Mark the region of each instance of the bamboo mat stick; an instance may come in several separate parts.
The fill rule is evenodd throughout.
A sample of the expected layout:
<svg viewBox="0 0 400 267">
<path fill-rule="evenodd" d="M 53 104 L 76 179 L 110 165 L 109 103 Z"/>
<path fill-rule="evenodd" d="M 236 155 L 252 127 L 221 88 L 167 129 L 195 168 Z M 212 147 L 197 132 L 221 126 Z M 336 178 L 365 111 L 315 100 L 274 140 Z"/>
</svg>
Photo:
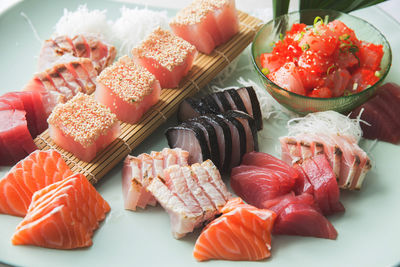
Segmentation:
<svg viewBox="0 0 400 267">
<path fill-rule="evenodd" d="M 186 76 L 181 81 L 179 88 L 173 89 L 163 89 L 158 103 L 151 108 L 141 119 L 138 123 L 133 125 L 126 123 L 121 123 L 121 133 L 118 139 L 117 139 L 104 149 L 90 162 L 85 162 L 78 159 L 72 154 L 64 150 L 55 144 L 51 139 L 47 130 L 40 135 L 34 140 L 39 149 L 54 149 L 58 150 L 74 172 L 79 172 L 85 175 L 93 185 L 104 176 L 146 138 L 150 135 L 172 115 L 174 114 L 182 101 L 186 98 L 192 96 L 198 92 L 205 86 L 249 45 L 253 39 L 255 34 L 263 22 L 243 12 L 238 11 L 239 21 L 239 32 L 226 43 L 218 47 L 209 55 L 199 53 L 195 60 L 192 68 Z"/>
</svg>

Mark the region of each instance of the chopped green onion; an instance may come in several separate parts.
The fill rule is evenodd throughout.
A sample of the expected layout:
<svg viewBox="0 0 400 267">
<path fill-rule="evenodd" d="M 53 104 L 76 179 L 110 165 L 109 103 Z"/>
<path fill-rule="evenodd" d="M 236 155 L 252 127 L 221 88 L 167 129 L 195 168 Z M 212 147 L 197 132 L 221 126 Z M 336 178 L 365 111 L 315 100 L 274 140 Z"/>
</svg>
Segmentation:
<svg viewBox="0 0 400 267">
<path fill-rule="evenodd" d="M 282 33 L 279 34 L 279 38 L 282 42 L 283 41 L 284 37 Z"/>
<path fill-rule="evenodd" d="M 375 71 L 375 76 L 379 78 L 381 75 L 382 74 L 378 71 Z"/>
<path fill-rule="evenodd" d="M 307 44 L 303 44 L 301 47 L 301 48 L 303 51 L 307 51 L 310 47 L 310 45 L 306 43 Z"/>
<path fill-rule="evenodd" d="M 327 75 L 329 75 L 330 71 L 331 70 L 336 67 L 335 66 L 333 63 L 327 70 Z"/>
<path fill-rule="evenodd" d="M 327 25 L 329 21 L 329 15 L 325 15 L 324 20 L 324 24 Z"/>
<path fill-rule="evenodd" d="M 268 68 L 264 68 L 263 67 L 262 72 L 264 75 L 269 75 L 270 71 Z"/>
<path fill-rule="evenodd" d="M 295 36 L 294 40 L 296 41 L 300 41 L 303 36 L 304 36 L 305 32 L 301 31 L 303 32 L 301 32 Z"/>
<path fill-rule="evenodd" d="M 324 21 L 323 20 L 320 16 L 316 16 L 318 17 L 315 17 L 313 25 L 315 27 L 322 23 L 323 25 Z"/>
</svg>

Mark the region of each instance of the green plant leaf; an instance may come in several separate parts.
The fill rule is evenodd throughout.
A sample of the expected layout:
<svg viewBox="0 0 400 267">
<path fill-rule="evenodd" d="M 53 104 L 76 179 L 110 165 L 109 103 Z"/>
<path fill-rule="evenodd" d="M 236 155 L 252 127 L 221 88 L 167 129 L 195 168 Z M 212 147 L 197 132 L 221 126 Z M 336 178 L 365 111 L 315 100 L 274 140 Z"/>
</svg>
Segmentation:
<svg viewBox="0 0 400 267">
<path fill-rule="evenodd" d="M 288 12 L 288 11 L 290 0 L 273 0 L 273 15 L 274 19 L 277 17 L 281 16 L 281 15 L 289 13 Z"/>
</svg>

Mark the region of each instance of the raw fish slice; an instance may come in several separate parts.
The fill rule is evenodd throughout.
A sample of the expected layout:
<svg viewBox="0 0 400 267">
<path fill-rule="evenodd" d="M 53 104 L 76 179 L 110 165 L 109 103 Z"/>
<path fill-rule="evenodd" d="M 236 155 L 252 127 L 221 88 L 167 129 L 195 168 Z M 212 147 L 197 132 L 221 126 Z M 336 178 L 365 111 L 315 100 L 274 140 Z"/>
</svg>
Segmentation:
<svg viewBox="0 0 400 267">
<path fill-rule="evenodd" d="M 202 188 L 198 183 L 195 178 L 194 174 L 189 166 L 184 166 L 181 168 L 182 174 L 186 182 L 188 188 L 196 200 L 199 204 L 203 211 L 203 221 L 207 221 L 214 217 L 217 212 L 217 210 L 214 205 L 213 202 Z"/>
<path fill-rule="evenodd" d="M 147 187 L 150 183 L 152 178 L 156 177 L 154 172 L 153 171 L 153 167 L 154 163 L 153 158 L 148 154 L 144 153 L 140 155 L 137 157 L 141 160 L 142 166 L 141 165 L 142 177 L 142 181 L 141 179 L 142 187 L 142 191 L 138 202 L 137 205 L 143 209 L 145 208 L 147 204 L 151 204 L 155 205 L 156 203 L 155 199 L 154 198 L 151 193 L 146 190 Z"/>
<path fill-rule="evenodd" d="M 75 95 L 79 92 L 80 92 L 86 93 L 86 91 L 78 82 L 73 74 L 67 67 L 64 63 L 60 63 L 62 64 L 55 64 L 54 68 L 55 72 L 56 70 L 64 80 L 69 88 L 71 89 L 74 95 Z M 70 63 L 65 63 L 68 64 Z"/>
<path fill-rule="evenodd" d="M 262 129 L 262 117 L 260 105 L 257 96 L 253 87 L 243 87 L 238 89 L 237 90 L 237 91 L 241 98 L 246 108 L 248 114 L 253 117 L 256 122 L 257 127 L 258 131 Z"/>
<path fill-rule="evenodd" d="M 293 168 L 297 170 L 298 174 L 299 174 L 297 179 L 293 191 L 298 195 L 302 195 L 300 194 L 307 193 L 312 195 L 314 194 L 314 190 L 313 186 L 310 181 L 307 175 L 304 171 L 302 167 L 298 164 L 297 163 L 293 165 Z"/>
<path fill-rule="evenodd" d="M 231 178 L 231 187 L 235 193 L 248 203 L 257 207 L 262 208 L 262 203 L 267 200 L 273 199 L 281 195 L 287 194 L 291 191 L 295 184 L 296 179 L 294 179 L 287 173 L 255 166 L 242 165 L 232 169 Z"/>
<path fill-rule="evenodd" d="M 230 169 L 240 164 L 241 159 L 242 157 L 246 152 L 246 134 L 243 126 L 237 119 L 226 116 L 222 114 L 217 114 L 216 116 L 224 120 L 227 125 L 229 126 L 232 138 L 232 154 L 231 161 L 229 166 L 229 170 Z"/>
<path fill-rule="evenodd" d="M 46 70 L 47 73 L 52 80 L 52 81 L 54 85 L 60 93 L 64 95 L 66 99 L 67 100 L 71 99 L 75 94 L 69 86 L 64 79 L 56 69 L 56 66 L 54 66 L 50 69 Z"/>
<path fill-rule="evenodd" d="M 197 215 L 192 213 L 185 205 L 164 183 L 159 177 L 155 177 L 147 188 L 153 195 L 164 209 L 169 213 L 172 233 L 174 238 L 178 239 L 193 231 L 199 219 Z"/>
<path fill-rule="evenodd" d="M 218 166 L 220 166 L 220 151 L 219 149 L 217 135 L 214 128 L 211 124 L 208 123 L 208 121 L 203 119 L 199 117 L 188 120 L 186 123 L 202 130 L 206 139 L 207 144 L 211 158 L 210 159 Z"/>
<path fill-rule="evenodd" d="M 150 155 L 144 153 L 136 157 L 131 156 L 129 155 L 125 158 L 122 173 L 122 187 L 124 202 L 124 209 L 136 210 L 137 205 L 144 209 L 148 205 L 156 206 L 156 200 L 146 189 L 151 180 L 157 177 L 164 179 L 164 169 L 171 165 L 178 164 L 181 166 L 187 165 L 187 161 L 189 156 L 188 152 L 180 149 L 173 149 L 165 148 L 160 152 L 152 151 Z M 173 158 L 173 162 L 171 162 L 171 158 Z"/>
<path fill-rule="evenodd" d="M 196 242 L 193 254 L 196 260 L 203 261 L 213 259 L 236 260 L 260 260 L 270 256 L 271 242 L 271 230 L 276 217 L 274 213 L 268 210 L 258 209 L 249 205 L 238 202 L 237 198 L 231 200 L 225 205 L 229 208 L 222 208 L 224 214 L 206 226 L 200 235 Z"/>
<path fill-rule="evenodd" d="M 189 6 L 179 11 L 170 23 L 170 26 L 175 34 L 181 37 L 196 46 L 197 49 L 203 53 L 210 54 L 214 48 L 230 39 L 238 30 L 238 20 L 235 7 L 233 1 L 206 1 L 196 0 Z"/>
<path fill-rule="evenodd" d="M 110 209 L 108 204 L 82 174 L 77 174 L 50 185 L 38 191 L 33 195 L 31 204 L 27 215 L 17 228 L 12 238 L 13 245 L 26 245 L 30 244 L 49 248 L 68 249 L 89 246 L 92 244 L 91 236 L 93 235 L 93 231 L 98 228 L 99 224 L 98 222 L 104 219 L 106 214 Z"/>
<path fill-rule="evenodd" d="M 220 155 L 220 161 L 219 169 L 224 172 L 228 171 L 230 166 L 232 149 L 232 139 L 230 129 L 228 124 L 224 120 L 219 117 L 212 114 L 208 114 L 205 116 L 201 116 L 200 118 L 207 120 L 214 128 L 216 132 L 219 149 Z"/>
<path fill-rule="evenodd" d="M 227 89 L 229 90 L 225 90 L 224 93 L 227 94 L 233 103 L 235 108 L 235 109 L 232 110 L 236 110 L 244 112 L 252 116 L 247 110 L 242 99 L 237 90 L 240 90 L 238 89 Z"/>
<path fill-rule="evenodd" d="M 73 174 L 59 153 L 55 150 L 41 151 L 37 150 L 13 167 L 0 181 L 0 189 L 2 193 L 0 195 L 0 213 L 4 213 L 24 217 L 31 202 L 32 195 L 37 191 L 53 183 L 61 180 Z"/>
<path fill-rule="evenodd" d="M 225 94 L 223 90 L 222 92 L 217 92 L 215 93 L 215 97 L 216 101 L 220 101 L 219 102 L 222 107 L 223 113 L 228 112 L 226 111 L 232 110 L 237 107 L 235 105 L 232 106 L 228 99 L 226 94 Z M 232 99 L 232 103 L 234 104 L 233 101 Z"/>
<path fill-rule="evenodd" d="M 301 165 L 303 169 L 307 175 L 310 181 L 313 186 L 315 200 L 324 215 L 327 215 L 335 213 L 344 211 L 344 207 L 339 201 L 339 189 L 335 177 L 331 168 L 327 160 L 325 155 L 321 154 L 305 160 Z"/>
<path fill-rule="evenodd" d="M 114 61 L 116 55 L 116 51 L 115 47 L 106 43 L 102 41 L 100 37 L 95 35 L 87 35 L 85 36 L 81 35 L 80 40 L 75 43 L 80 44 L 82 41 L 87 52 L 81 51 L 89 56 L 85 56 L 92 60 L 95 69 L 98 74 L 105 68 L 109 65 Z M 78 50 L 77 46 L 75 45 L 76 50 Z M 78 38 L 79 40 L 79 35 Z"/>
<path fill-rule="evenodd" d="M 285 137 L 280 137 L 279 140 L 281 144 L 282 156 L 282 160 L 288 164 L 291 165 L 297 162 L 302 159 L 302 157 L 300 145 L 296 139 L 294 137 L 284 136 Z"/>
<path fill-rule="evenodd" d="M 211 178 L 211 180 L 215 186 L 224 198 L 226 201 L 230 199 L 231 195 L 229 191 L 227 190 L 226 186 L 222 180 L 220 173 L 217 168 L 213 163 L 212 161 L 208 160 L 207 160 L 200 164 L 207 172 L 208 174 Z"/>
<path fill-rule="evenodd" d="M 208 109 L 204 111 L 204 107 L 200 105 L 201 101 L 195 100 L 192 98 L 187 98 L 183 100 L 179 106 L 178 115 L 178 121 L 180 122 L 184 122 L 188 120 L 189 119 L 197 117 L 203 114 L 207 113 Z"/>
<path fill-rule="evenodd" d="M 333 240 L 337 238 L 337 232 L 331 223 L 320 213 L 309 205 L 296 203 L 297 204 L 289 204 L 278 216 L 275 222 L 273 234 L 291 235 L 310 236 L 322 238 L 331 239 Z"/>
<path fill-rule="evenodd" d="M 288 194 L 276 197 L 276 198 L 269 200 L 263 202 L 263 207 L 264 209 L 268 209 L 275 212 L 278 216 L 289 204 L 305 204 L 311 206 L 317 210 L 318 211 L 320 211 L 314 200 L 314 199 L 313 195 L 305 193 L 300 195 L 295 195 L 293 191 Z"/>
<path fill-rule="evenodd" d="M 129 155 L 125 158 L 122 173 L 122 191 L 124 203 L 124 208 L 135 211 L 142 191 L 143 186 L 141 182 L 142 178 L 141 165 L 141 160 L 135 157 Z"/>
<path fill-rule="evenodd" d="M 222 113 L 223 111 L 221 107 L 219 106 L 219 102 L 212 96 L 215 96 L 215 94 L 211 94 L 206 96 L 203 98 L 204 103 L 208 105 L 207 106 L 210 110 L 211 112 L 209 113 Z"/>
<path fill-rule="evenodd" d="M 254 151 L 258 151 L 258 138 L 256 126 L 253 118 L 246 113 L 242 112 L 238 110 L 231 110 L 227 112 L 223 115 L 233 118 L 234 118 L 239 121 L 242 125 L 245 131 L 246 137 L 246 153 L 248 153 Z"/>
<path fill-rule="evenodd" d="M 94 69 L 94 67 L 90 59 L 82 58 L 80 58 L 69 62 L 65 62 L 65 65 L 70 72 L 75 78 L 75 79 L 80 85 L 83 92 L 87 94 L 91 94 L 95 91 L 96 87 L 96 80 L 97 74 Z"/>
<path fill-rule="evenodd" d="M 220 43 L 224 43 L 226 42 L 239 31 L 239 21 L 235 5 L 235 0 L 228 0 L 226 4 L 219 10 L 218 10 L 213 14 L 215 18 L 217 27 L 221 35 L 221 39 L 222 39 Z"/>
<path fill-rule="evenodd" d="M 183 39 L 173 34 L 169 31 L 157 27 L 140 45 L 132 50 L 133 58 L 136 63 L 144 67 L 156 77 L 159 81 L 162 88 L 174 88 L 178 86 L 181 80 L 188 72 L 191 68 L 194 60 L 197 54 L 197 51 L 195 47 Z"/>
<path fill-rule="evenodd" d="M 103 104 L 109 108 L 112 112 L 116 114 L 119 120 L 132 124 L 138 123 L 143 114 L 149 110 L 154 105 L 158 102 L 160 96 L 161 90 L 160 84 L 156 79 L 154 75 L 149 72 L 144 68 L 136 64 L 127 56 L 123 56 L 115 63 L 104 70 L 97 78 L 98 87 L 95 93 L 95 97 L 98 102 Z"/>
<path fill-rule="evenodd" d="M 241 164 L 243 165 L 247 165 L 256 166 L 263 168 L 270 169 L 282 172 L 287 172 L 293 179 L 297 179 L 299 175 L 293 168 L 281 160 L 267 153 L 259 152 L 251 152 L 247 153 L 243 156 Z"/>
<path fill-rule="evenodd" d="M 166 132 L 166 136 L 168 140 L 168 144 L 170 148 L 180 148 L 184 150 L 189 152 L 189 156 L 188 163 L 191 164 L 204 161 L 203 160 L 211 158 L 209 152 L 206 139 L 203 132 L 199 129 L 184 123 L 179 126 L 168 128 Z"/>
<path fill-rule="evenodd" d="M 1 145 L 0 150 L 2 150 L 2 156 L 0 159 L 0 165 L 10 165 L 14 164 L 25 157 L 30 153 L 37 149 L 36 145 L 34 143 L 31 135 L 28 130 L 26 118 L 26 112 L 21 110 L 0 110 L 0 135 Z"/>
<path fill-rule="evenodd" d="M 198 227 L 203 220 L 203 210 L 192 193 L 189 189 L 187 185 L 186 180 L 179 165 L 172 165 L 164 170 L 164 177 L 165 183 L 169 189 L 174 193 L 174 195 L 182 201 L 188 210 L 190 210 L 192 214 L 198 218 L 196 222 L 194 227 Z"/>
<path fill-rule="evenodd" d="M 78 93 L 75 97 L 66 103 L 57 105 L 48 119 L 50 136 L 54 141 L 58 145 L 64 149 L 72 153 L 78 158 L 84 161 L 90 162 L 95 157 L 98 152 L 113 142 L 118 136 L 120 132 L 120 125 L 115 114 L 112 114 L 108 108 L 102 105 L 86 94 Z"/>
<path fill-rule="evenodd" d="M 194 176 L 193 176 L 202 189 L 207 195 L 213 203 L 217 210 L 218 209 L 226 204 L 226 200 L 223 194 L 220 189 L 221 185 L 221 184 L 216 185 L 212 178 L 205 168 L 198 163 L 194 163 L 196 164 L 191 165 L 192 173 L 193 171 Z"/>
</svg>

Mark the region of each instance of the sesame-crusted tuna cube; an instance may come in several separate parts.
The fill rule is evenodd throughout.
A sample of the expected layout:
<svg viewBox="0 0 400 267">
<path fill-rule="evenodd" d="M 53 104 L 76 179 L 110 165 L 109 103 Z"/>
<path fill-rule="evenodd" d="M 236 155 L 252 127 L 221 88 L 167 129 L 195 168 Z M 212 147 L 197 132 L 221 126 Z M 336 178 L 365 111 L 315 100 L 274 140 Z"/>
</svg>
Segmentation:
<svg viewBox="0 0 400 267">
<path fill-rule="evenodd" d="M 239 31 L 239 23 L 234 0 L 195 0 L 187 7 L 178 12 L 176 16 L 170 21 L 170 26 L 174 33 L 192 44 L 201 52 L 208 54 L 210 54 L 216 46 L 220 45 L 226 42 Z"/>
<path fill-rule="evenodd" d="M 157 28 L 137 47 L 132 50 L 133 57 L 136 63 L 144 67 L 153 74 L 154 74 L 159 81 L 162 88 L 174 88 L 178 86 L 180 81 L 188 72 L 191 68 L 197 52 L 195 47 L 183 39 L 173 34 L 169 31 Z"/>
<path fill-rule="evenodd" d="M 153 74 L 152 74 L 143 67 L 136 64 L 127 56 L 122 56 L 117 62 L 103 70 L 97 79 L 98 87 L 95 93 L 96 100 L 110 108 L 111 111 L 116 114 L 119 120 L 133 124 L 138 122 L 144 113 L 152 106 L 158 102 L 161 90 L 159 82 Z"/>
<path fill-rule="evenodd" d="M 116 139 L 120 133 L 120 125 L 115 114 L 111 113 L 108 108 L 95 101 L 92 97 L 81 93 L 79 93 L 65 104 L 58 104 L 54 109 L 48 119 L 50 136 L 54 141 L 58 145 L 64 149 L 72 153 L 81 160 L 89 162 L 96 156 L 97 152 L 103 149 Z"/>
</svg>

